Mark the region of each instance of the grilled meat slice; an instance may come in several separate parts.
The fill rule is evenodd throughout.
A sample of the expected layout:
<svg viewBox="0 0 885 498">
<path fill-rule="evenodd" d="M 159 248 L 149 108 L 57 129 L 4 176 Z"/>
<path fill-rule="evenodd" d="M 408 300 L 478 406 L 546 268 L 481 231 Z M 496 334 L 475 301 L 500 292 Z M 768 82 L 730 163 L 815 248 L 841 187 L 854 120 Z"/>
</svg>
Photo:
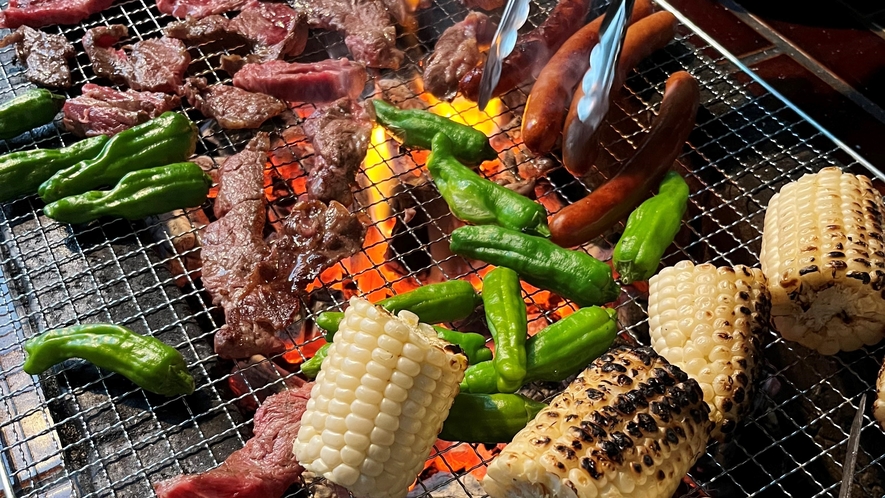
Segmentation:
<svg viewBox="0 0 885 498">
<path fill-rule="evenodd" d="M 216 119 L 220 126 L 225 129 L 238 129 L 257 128 L 265 121 L 280 114 L 287 109 L 286 104 L 271 96 L 263 94 L 250 92 L 230 85 L 215 85 L 209 86 L 204 78 L 189 78 L 182 89 L 183 94 L 191 105 L 208 117 Z"/>
<path fill-rule="evenodd" d="M 75 55 L 75 49 L 64 36 L 56 34 L 50 34 L 25 26 L 21 26 L 13 33 L 0 40 L 0 48 L 13 44 L 16 46 L 16 56 L 19 62 L 27 67 L 26 76 L 28 80 L 42 86 L 58 88 L 67 88 L 71 86 L 71 76 L 67 61 Z"/>
<path fill-rule="evenodd" d="M 122 25 L 112 25 L 93 28 L 87 31 L 82 42 L 96 75 L 107 78 L 116 83 L 125 84 L 136 90 L 176 93 L 183 82 L 183 78 L 191 59 L 184 44 L 180 40 L 164 37 L 140 41 L 119 51 L 113 47 L 119 40 L 128 36 L 128 29 Z"/>
<path fill-rule="evenodd" d="M 462 77 L 480 63 L 483 59 L 482 51 L 487 50 L 494 36 L 495 27 L 484 13 L 470 12 L 464 19 L 450 27 L 441 35 L 436 44 L 433 51 L 426 60 L 423 74 L 424 88 L 439 99 L 451 100 L 457 92 L 459 83 Z"/>
<path fill-rule="evenodd" d="M 366 154 L 373 124 L 373 118 L 366 108 L 352 100 L 345 97 L 315 111 L 305 122 L 303 128 L 315 151 L 315 158 L 308 174 L 308 191 L 309 195 L 324 202 L 335 200 L 347 206 L 353 202 L 351 187 L 355 182 L 356 174 Z"/>
<path fill-rule="evenodd" d="M 703 452 L 712 427 L 707 406 L 697 382 L 659 356 L 650 348 L 618 348 L 597 359 L 523 429 L 489 466 L 482 485 L 492 498 L 530 498 L 544 496 L 570 497 L 623 496 L 641 496 L 651 498 L 670 498 L 688 469 Z"/>
<path fill-rule="evenodd" d="M 479 9 L 489 11 L 498 9 L 504 5 L 504 0 L 461 0 L 462 4 L 469 9 Z"/>
<path fill-rule="evenodd" d="M 754 378 L 759 365 L 761 335 L 769 321 L 770 298 L 762 270 L 742 266 L 717 268 L 710 264 L 694 265 L 689 261 L 682 261 L 671 267 L 665 268 L 649 280 L 648 314 L 651 344 L 659 354 L 697 380 L 711 409 L 711 418 L 715 424 L 713 436 L 720 440 L 727 439 L 749 407 L 752 397 Z"/>
<path fill-rule="evenodd" d="M 171 38 L 179 39 L 191 44 L 202 44 L 217 41 L 232 45 L 246 44 L 247 40 L 239 33 L 233 30 L 230 25 L 231 20 L 221 15 L 211 15 L 201 18 L 191 17 L 184 20 L 172 22 L 163 29 L 164 35 Z"/>
<path fill-rule="evenodd" d="M 885 284 L 885 234 L 882 227 L 884 206 L 881 197 L 867 177 L 844 173 L 839 168 L 826 168 L 815 174 L 808 174 L 796 181 L 785 185 L 769 202 L 765 217 L 760 260 L 771 293 L 773 326 L 785 339 L 797 342 L 822 354 L 834 354 L 840 351 L 850 351 L 879 342 L 885 335 L 885 296 L 880 292 Z"/>
<path fill-rule="evenodd" d="M 155 92 L 120 91 L 107 87 L 89 83 L 82 87 L 82 95 L 66 101 L 63 107 L 63 124 L 67 130 L 81 137 L 89 137 L 103 134 L 111 136 L 138 124 L 143 123 L 179 106 L 181 100 L 176 96 Z"/>
<path fill-rule="evenodd" d="M 290 63 L 276 60 L 258 64 L 247 64 L 234 75 L 233 82 L 234 86 L 253 92 L 264 93 L 287 102 L 305 102 L 318 103 L 329 102 L 345 97 L 356 99 L 364 88 L 368 77 L 364 67 L 344 58 L 337 60 L 326 60 L 315 63 Z"/>
<path fill-rule="evenodd" d="M 246 0 L 157 0 L 157 7 L 160 12 L 180 18 L 190 18 L 201 19 L 208 16 L 221 14 L 230 11 L 239 10 L 246 2 Z"/>
<path fill-rule="evenodd" d="M 293 0 L 291 3 L 295 10 L 305 14 L 311 27 L 339 31 L 345 35 L 345 43 L 351 52 L 355 60 L 370 67 L 395 69 L 399 67 L 404 57 L 403 52 L 396 48 L 396 29 L 384 2 L 380 0 Z"/>
<path fill-rule="evenodd" d="M 231 21 L 230 26 L 232 30 L 240 34 L 252 43 L 255 54 L 263 61 L 295 56 L 302 53 L 306 45 L 308 34 L 308 28 L 303 14 L 299 14 L 287 5 L 280 3 L 259 2 L 253 0 L 247 4 L 239 14 Z"/>
<path fill-rule="evenodd" d="M 77 24 L 92 15 L 108 8 L 113 4 L 114 0 L 10 0 L 6 10 L 0 12 L 0 29 L 5 28 L 14 29 L 24 25 L 36 28 L 45 26 L 58 25 L 70 25 Z"/>
<path fill-rule="evenodd" d="M 300 422 L 308 401 L 313 384 L 307 383 L 298 388 L 286 390 L 268 397 L 257 410 L 254 417 L 253 437 L 239 450 L 231 454 L 221 465 L 204 473 L 179 476 L 157 483 L 154 488 L 158 498 L 278 498 L 301 477 L 303 469 L 294 456 L 292 448 L 300 428 Z"/>
</svg>

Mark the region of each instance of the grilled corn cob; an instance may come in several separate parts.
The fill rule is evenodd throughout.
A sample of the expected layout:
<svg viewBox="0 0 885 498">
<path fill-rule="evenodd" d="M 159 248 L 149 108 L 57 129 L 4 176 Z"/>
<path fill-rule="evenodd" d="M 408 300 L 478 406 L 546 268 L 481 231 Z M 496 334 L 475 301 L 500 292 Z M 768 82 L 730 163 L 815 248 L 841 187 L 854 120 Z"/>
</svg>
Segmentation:
<svg viewBox="0 0 885 498">
<path fill-rule="evenodd" d="M 456 348 L 438 338 L 432 327 L 418 323 L 417 315 L 403 310 L 397 317 L 363 299 L 353 298 L 315 381 L 293 450 L 298 460 L 304 468 L 348 489 L 356 495 L 365 498 L 404 497 L 424 463 L 450 409 L 467 366 L 467 358 Z"/>
<path fill-rule="evenodd" d="M 884 430 L 885 428 L 885 364 L 883 364 L 878 376 L 876 387 L 877 396 L 873 404 L 873 412 L 874 416 Z"/>
<path fill-rule="evenodd" d="M 492 498 L 532 498 L 649 497 L 670 498 L 684 475 L 704 449 L 712 426 L 707 405 L 703 401 L 700 386 L 677 367 L 669 364 L 650 348 L 618 348 L 600 357 L 526 426 L 489 466 L 482 485 Z"/>
<path fill-rule="evenodd" d="M 652 277 L 649 282 L 648 312 L 651 344 L 658 353 L 698 382 L 711 411 L 711 418 L 715 424 L 713 436 L 722 441 L 731 432 L 748 406 L 759 353 L 760 333 L 766 325 L 769 317 L 770 300 L 762 271 L 743 266 L 718 268 L 710 264 L 694 265 L 689 261 L 682 261 Z"/>
<path fill-rule="evenodd" d="M 842 172 L 837 168 L 826 168 L 815 174 L 807 174 L 795 182 L 785 185 L 769 202 L 765 218 L 760 258 L 763 272 L 767 276 L 772 304 L 772 325 L 785 339 L 798 342 L 823 354 L 855 350 L 866 344 L 871 345 L 881 340 L 885 329 L 885 298 L 881 293 L 885 280 L 885 259 L 882 224 L 883 202 L 867 177 Z"/>
</svg>

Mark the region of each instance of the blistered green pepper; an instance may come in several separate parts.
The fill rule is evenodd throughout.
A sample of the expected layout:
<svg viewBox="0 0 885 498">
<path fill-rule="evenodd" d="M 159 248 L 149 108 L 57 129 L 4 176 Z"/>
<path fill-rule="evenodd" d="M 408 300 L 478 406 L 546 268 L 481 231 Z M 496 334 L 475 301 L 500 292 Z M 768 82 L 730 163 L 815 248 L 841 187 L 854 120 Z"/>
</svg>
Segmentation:
<svg viewBox="0 0 885 498">
<path fill-rule="evenodd" d="M 387 298 L 376 303 L 395 315 L 404 309 L 416 314 L 421 322 L 431 324 L 460 320 L 469 316 L 479 303 L 479 297 L 471 284 L 463 280 L 453 280 L 444 282 L 422 286 L 411 291 Z M 316 318 L 316 324 L 326 331 L 325 337 L 327 341 L 331 341 L 345 313 L 339 312 L 323 312 Z"/>
<path fill-rule="evenodd" d="M 309 379 L 315 379 L 319 373 L 321 368 L 321 364 L 328 355 L 328 351 L 332 343 L 327 343 L 322 346 L 315 352 L 313 357 L 310 358 L 301 364 L 301 372 Z"/>
<path fill-rule="evenodd" d="M 525 345 L 527 334 L 527 311 L 517 273 L 509 268 L 497 267 L 484 277 L 482 295 L 488 327 L 494 341 L 495 347 L 493 365 L 497 375 L 497 387 L 499 392 L 512 393 L 522 386 L 526 372 L 526 354 Z"/>
<path fill-rule="evenodd" d="M 79 141 L 70 146 L 59 149 L 38 149 L 16 152 L 0 156 L 0 202 L 4 202 L 23 195 L 36 193 L 40 185 L 57 172 L 83 160 L 94 158 L 101 152 L 108 139 L 104 134 Z"/>
<path fill-rule="evenodd" d="M 0 140 L 13 138 L 36 127 L 50 122 L 58 113 L 65 101 L 65 97 L 54 94 L 44 89 L 33 89 L 0 105 Z"/>
<path fill-rule="evenodd" d="M 460 393 L 456 396 L 438 438 L 445 440 L 479 443 L 507 443 L 537 415 L 547 405 L 518 394 L 475 394 Z"/>
<path fill-rule="evenodd" d="M 194 393 L 194 380 L 188 371 L 186 362 L 178 351 L 155 338 L 137 334 L 127 328 L 111 324 L 89 324 L 51 330 L 25 341 L 26 360 L 23 368 L 28 374 L 38 375 L 54 365 L 70 358 L 82 358 L 102 368 L 121 374 L 145 390 L 167 396 L 174 396 Z"/>
<path fill-rule="evenodd" d="M 85 160 L 58 172 L 40 186 L 38 193 L 45 203 L 52 202 L 67 196 L 79 194 L 104 186 L 113 186 L 125 175 L 130 172 L 184 161 L 194 153 L 197 139 L 197 130 L 193 123 L 182 113 L 168 112 L 154 119 L 119 133 L 110 139 L 97 157 Z"/>
<path fill-rule="evenodd" d="M 456 331 L 433 325 L 438 337 L 452 344 L 459 346 L 466 355 L 470 365 L 492 360 L 492 352 L 486 345 L 486 338 L 480 334 L 474 333 Z"/>
<path fill-rule="evenodd" d="M 658 194 L 644 202 L 630 214 L 624 231 L 614 250 L 613 261 L 622 282 L 627 284 L 637 281 L 648 280 L 655 273 L 666 250 L 672 243 L 681 226 L 682 218 L 686 211 L 690 192 L 688 185 L 679 173 L 669 171 L 660 185 Z"/>
<path fill-rule="evenodd" d="M 617 335 L 618 328 L 614 309 L 587 306 L 540 331 L 526 342 L 526 372 L 524 383 L 539 381 L 559 382 L 579 372 L 599 356 L 609 349 Z M 498 376 L 491 362 L 474 364 L 468 368 L 461 386 L 462 392 L 479 393 L 491 393 L 498 392 Z"/>
<path fill-rule="evenodd" d="M 475 225 L 496 225 L 516 230 L 529 232 L 548 237 L 550 233 L 547 223 L 547 213 L 544 206 L 512 190 L 481 177 L 463 165 L 453 156 L 454 150 L 453 142 L 442 132 L 433 138 L 433 150 L 427 162 L 427 167 L 438 190 L 456 217 Z"/>
<path fill-rule="evenodd" d="M 45 206 L 44 213 L 49 217 L 59 221 L 70 223 L 85 223 L 104 216 L 115 216 L 130 219 L 137 219 L 182 208 L 197 206 L 205 202 L 212 180 L 198 165 L 188 162 L 135 171 L 125 175 L 113 189 L 108 191 L 92 191 L 63 198 Z"/>
<path fill-rule="evenodd" d="M 454 144 L 452 154 L 465 164 L 474 165 L 497 158 L 497 153 L 491 146 L 487 137 L 481 131 L 427 111 L 419 110 L 401 110 L 383 100 L 372 100 L 378 122 L 383 126 L 399 141 L 406 147 L 417 147 L 430 150 L 435 135 L 443 132 Z"/>
<path fill-rule="evenodd" d="M 582 306 L 599 305 L 616 300 L 621 290 L 614 281 L 610 267 L 604 263 L 583 252 L 563 248 L 546 239 L 491 225 L 460 227 L 452 232 L 450 249 L 457 254 L 514 270 L 526 281 L 534 286 L 549 290 Z"/>
</svg>

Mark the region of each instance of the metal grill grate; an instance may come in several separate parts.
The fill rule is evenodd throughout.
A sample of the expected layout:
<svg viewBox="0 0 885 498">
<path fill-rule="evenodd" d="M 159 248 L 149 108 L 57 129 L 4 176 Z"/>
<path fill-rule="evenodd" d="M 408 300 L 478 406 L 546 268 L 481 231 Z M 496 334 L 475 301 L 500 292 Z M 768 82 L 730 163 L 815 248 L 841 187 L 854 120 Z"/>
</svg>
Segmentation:
<svg viewBox="0 0 885 498">
<path fill-rule="evenodd" d="M 287 376 L 268 368 L 272 360 L 284 365 L 317 346 L 292 328 L 293 350 L 279 357 L 238 367 L 247 389 L 241 395 L 230 391 L 231 363 L 219 361 L 212 351 L 212 336 L 222 316 L 199 288 L 198 269 L 188 263 L 199 251 L 176 243 L 194 237 L 202 209 L 171 217 L 187 229 L 169 234 L 162 219 L 141 222 L 109 221 L 75 229 L 44 218 L 40 201 L 33 196 L 2 205 L 0 212 L 0 303 L 0 437 L 3 465 L 16 496 L 150 497 L 151 483 L 171 476 L 213 468 L 249 439 L 248 421 L 237 406 L 258 403 L 264 385 L 248 385 L 256 371 L 276 373 L 272 386 L 283 386 Z M 555 156 L 535 189 L 547 206 L 575 201 L 612 171 L 612 165 L 630 155 L 658 102 L 667 75 L 682 68 L 691 71 L 702 83 L 702 106 L 688 152 L 679 159 L 693 192 L 688 219 L 666 264 L 686 258 L 718 264 L 757 264 L 764 207 L 781 185 L 832 163 L 860 173 L 870 172 L 777 98 L 766 92 L 715 48 L 684 26 L 679 40 L 644 62 L 630 78 L 616 118 L 604 129 L 606 148 L 597 168 L 581 183 L 565 172 Z M 771 336 L 766 338 L 764 374 L 759 378 L 755 409 L 729 446 L 712 446 L 690 475 L 698 487 L 686 492 L 692 496 L 836 496 L 847 434 L 861 392 L 869 390 L 878 370 L 881 347 L 825 358 Z M 362 174 L 357 206 L 377 216 L 392 185 L 420 216 L 401 236 L 407 242 L 386 253 L 406 271 L 395 279 L 383 260 L 384 240 L 370 241 L 352 260 L 325 274 L 326 303 L 319 308 L 305 302 L 305 324 L 320 310 L 343 305 L 343 292 L 377 296 L 441 275 L 447 278 L 477 278 L 478 270 L 459 258 L 437 251 L 446 222 L 432 207 L 439 197 L 401 179 L 415 176 L 425 156 L 391 148 L 390 142 L 373 146 L 374 153 L 386 158 L 376 166 L 402 175 L 384 183 L 369 170 Z M 47 328 L 96 321 L 118 322 L 175 346 L 185 355 L 198 383 L 193 396 L 170 400 L 135 389 L 126 380 L 79 361 L 66 362 L 38 379 L 23 373 L 22 341 Z M 418 15 L 420 28 L 399 43 L 409 47 L 403 70 L 378 76 L 386 91 L 421 98 L 410 93 L 415 67 L 444 29 L 463 16 L 465 9 L 454 1 L 444 0 Z M 479 444 L 435 448 L 433 455 L 454 476 L 421 481 L 414 492 L 428 496 L 445 487 L 448 496 L 482 496 L 482 490 L 468 476 L 489 461 L 490 450 Z M 520 154 L 518 132 L 526 91 L 516 90 L 503 97 L 499 112 L 490 117 L 497 131 L 492 140 L 507 159 L 501 169 L 485 171 L 496 179 L 517 177 L 529 167 L 542 167 Z M 102 24 L 125 23 L 134 39 L 154 37 L 171 18 L 159 14 L 151 1 L 128 0 L 76 27 L 52 28 L 77 44 L 87 28 Z M 882 496 L 884 435 L 868 416 L 862 434 L 854 496 Z M 279 119 L 267 127 L 283 138 L 274 154 L 272 173 L 283 180 L 269 186 L 279 197 L 271 204 L 282 211 L 295 195 L 291 161 L 303 151 L 291 120 Z M 221 156 L 240 150 L 252 133 L 222 133 L 191 108 L 187 111 L 203 130 L 197 153 Z M 633 289 L 619 302 L 619 318 L 625 334 L 647 343 L 644 296 Z M 12 49 L 0 49 L 0 102 L 28 87 L 22 69 L 12 63 Z M 75 140 L 50 125 L 16 142 L 0 143 L 0 153 L 34 146 L 59 147 Z M 339 34 L 313 33 L 302 61 L 347 55 Z M 192 49 L 191 74 L 226 82 L 216 70 L 222 50 L 208 45 Z M 551 303 L 547 292 L 527 292 L 536 328 L 556 319 L 560 303 Z M 75 87 L 95 78 L 82 50 L 73 65 Z M 404 213 L 395 210 L 372 226 L 383 234 Z M 529 23 L 537 25 L 553 2 L 535 4 Z M 465 466 L 455 456 L 465 449 L 479 459 Z M 585 249 L 605 254 L 610 248 L 603 240 Z M 314 108 L 308 105 L 294 111 L 303 116 Z M 483 327 L 478 317 L 464 329 Z M 290 496 L 308 495 L 308 491 L 293 489 Z"/>
</svg>

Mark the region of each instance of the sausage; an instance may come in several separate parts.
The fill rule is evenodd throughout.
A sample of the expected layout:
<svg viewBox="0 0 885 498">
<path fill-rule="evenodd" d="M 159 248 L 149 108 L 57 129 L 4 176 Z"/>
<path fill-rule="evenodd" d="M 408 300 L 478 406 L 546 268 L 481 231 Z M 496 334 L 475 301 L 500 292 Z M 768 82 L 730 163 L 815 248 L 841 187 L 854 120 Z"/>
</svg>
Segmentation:
<svg viewBox="0 0 885 498">
<path fill-rule="evenodd" d="M 660 111 L 643 143 L 617 174 L 584 198 L 565 208 L 552 217 L 549 224 L 553 241 L 562 246 L 569 247 L 584 243 L 600 235 L 626 216 L 647 197 L 673 164 L 694 126 L 699 100 L 699 89 L 697 81 L 688 72 L 680 71 L 668 78 Z"/>
<path fill-rule="evenodd" d="M 599 39 L 599 29 L 602 23 L 603 15 L 582 28 L 568 39 L 544 67 L 533 86 L 526 104 L 522 124 L 522 138 L 527 147 L 536 154 L 546 154 L 552 150 L 561 133 L 571 99 L 578 82 L 589 67 L 589 54 Z M 630 22 L 635 23 L 651 14 L 652 8 L 650 0 L 637 0 L 634 6 Z"/>
<path fill-rule="evenodd" d="M 612 93 L 623 86 L 630 71 L 641 61 L 657 50 L 669 44 L 675 36 L 677 24 L 675 16 L 669 12 L 662 11 L 651 15 L 637 22 L 628 28 L 612 88 Z M 583 176 L 595 162 L 600 148 L 597 133 L 599 127 L 591 132 L 577 117 L 577 103 L 584 94 L 579 84 L 565 121 L 562 146 L 563 162 L 567 169 L 576 176 Z"/>
<path fill-rule="evenodd" d="M 492 96 L 499 96 L 515 88 L 528 79 L 537 75 L 549 59 L 560 47 L 569 38 L 582 26 L 590 8 L 590 0 L 561 0 L 542 24 L 525 35 L 518 36 L 514 51 L 502 61 L 501 75 L 497 87 L 492 91 Z M 477 102 L 484 64 L 480 64 L 463 76 L 459 86 L 461 93 L 470 100 Z"/>
</svg>

